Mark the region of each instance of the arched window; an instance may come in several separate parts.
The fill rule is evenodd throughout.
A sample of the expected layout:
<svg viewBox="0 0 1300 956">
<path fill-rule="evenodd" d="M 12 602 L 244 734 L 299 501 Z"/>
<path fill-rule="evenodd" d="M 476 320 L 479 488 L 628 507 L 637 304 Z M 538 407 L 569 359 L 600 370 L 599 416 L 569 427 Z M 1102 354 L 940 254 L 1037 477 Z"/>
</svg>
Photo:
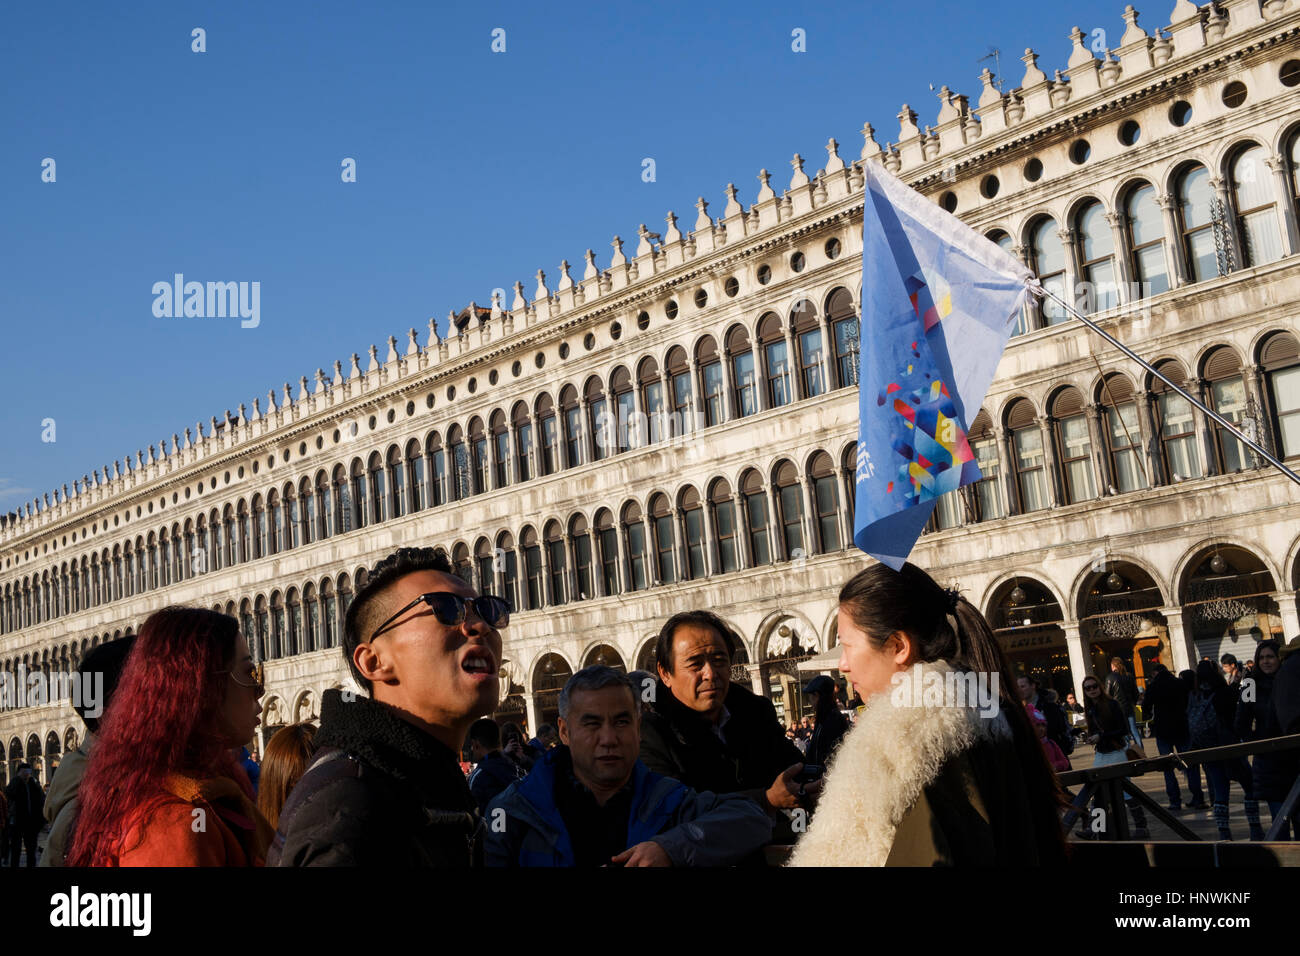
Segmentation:
<svg viewBox="0 0 1300 956">
<path fill-rule="evenodd" d="M 1203 165 L 1193 165 L 1178 177 L 1176 191 L 1179 223 L 1182 243 L 1190 281 L 1199 282 L 1219 275 L 1214 234 L 1214 206 L 1217 202 L 1208 171 Z"/>
<path fill-rule="evenodd" d="M 337 577 L 338 610 L 340 623 L 344 621 L 354 595 L 349 575 L 345 571 Z M 338 633 L 342 635 L 341 627 Z"/>
<path fill-rule="evenodd" d="M 1153 407 L 1155 426 L 1160 437 L 1162 464 L 1167 483 L 1204 476 L 1196 431 L 1196 421 L 1192 404 L 1158 378 L 1151 376 L 1150 391 L 1154 398 Z M 1167 360 L 1156 365 L 1157 370 L 1180 386 L 1186 388 L 1187 383 L 1183 368 L 1177 361 Z"/>
<path fill-rule="evenodd" d="M 590 448 L 592 461 L 601 461 L 613 453 L 615 439 L 600 380 L 593 376 L 587 380 L 584 392 L 587 409 L 587 428 L 591 438 Z"/>
<path fill-rule="evenodd" d="M 1203 366 L 1203 376 L 1208 385 L 1206 398 L 1213 409 L 1240 429 L 1244 429 L 1247 411 L 1247 395 L 1238 357 L 1232 349 L 1226 346 L 1215 349 L 1207 356 Z M 1218 474 L 1238 472 L 1250 466 L 1252 459 L 1248 447 L 1220 426 L 1212 423 L 1211 428 Z"/>
<path fill-rule="evenodd" d="M 755 566 L 770 564 L 772 560 L 769 540 L 767 498 L 761 477 L 757 471 L 752 469 L 743 476 L 741 484 L 746 516 L 746 524 L 749 537 L 750 551 Z"/>
<path fill-rule="evenodd" d="M 1087 284 L 1084 312 L 1103 311 L 1115 307 L 1118 303 L 1117 273 L 1115 267 L 1113 234 L 1107 221 L 1105 210 L 1099 201 L 1094 200 L 1087 203 L 1078 211 L 1075 221 L 1077 252 L 1081 280 Z"/>
<path fill-rule="evenodd" d="M 464 500 L 471 495 L 472 480 L 470 459 L 462 435 L 462 431 L 459 425 L 453 425 L 448 433 L 449 465 L 451 472 L 450 479 L 452 500 Z"/>
<path fill-rule="evenodd" d="M 557 521 L 552 520 L 545 526 L 545 539 L 549 569 L 549 578 L 550 604 L 556 606 L 565 604 L 567 599 L 565 584 L 567 565 L 565 557 L 565 543 L 561 527 Z"/>
<path fill-rule="evenodd" d="M 502 581 L 502 596 L 509 602 L 512 611 L 521 609 L 519 598 L 517 560 L 513 536 L 508 530 L 499 534 L 497 540 L 497 551 L 501 559 Z"/>
<path fill-rule="evenodd" d="M 584 463 L 588 458 L 583 454 L 584 438 L 582 410 L 576 390 L 573 386 L 569 385 L 563 388 L 560 395 L 560 403 L 564 420 L 565 466 L 571 468 Z"/>
<path fill-rule="evenodd" d="M 794 394 L 787 345 L 781 318 L 774 313 L 767 313 L 759 323 L 758 336 L 763 356 L 766 393 L 769 408 L 780 408 L 794 401 Z"/>
<path fill-rule="evenodd" d="M 1105 381 L 1105 386 L 1099 390 L 1099 398 L 1104 410 L 1103 421 L 1115 493 L 1125 493 L 1147 487 L 1145 469 L 1139 457 L 1141 440 L 1137 409 L 1132 383 L 1123 375 L 1111 375 Z"/>
<path fill-rule="evenodd" d="M 827 305 L 827 312 L 834 340 L 837 386 L 841 388 L 858 385 L 860 365 L 860 321 L 853 307 L 852 298 L 845 288 L 836 288 L 830 296 Z"/>
<path fill-rule="evenodd" d="M 635 397 L 630 374 L 625 366 L 617 366 L 612 374 L 610 381 L 610 389 L 614 402 L 613 414 L 615 418 L 614 427 L 614 443 L 609 450 L 610 454 L 616 454 L 625 450 L 637 447 L 637 434 L 634 426 L 637 419 Z"/>
<path fill-rule="evenodd" d="M 316 507 L 316 529 L 313 536 L 315 540 L 325 540 L 333 533 L 335 521 L 335 512 L 329 477 L 323 469 L 316 474 L 314 500 Z"/>
<path fill-rule="evenodd" d="M 578 513 L 569 520 L 569 537 L 572 543 L 574 566 L 574 597 L 578 600 L 586 600 L 594 595 L 592 570 L 593 557 L 591 539 L 585 517 Z"/>
<path fill-rule="evenodd" d="M 147 539 L 148 569 L 147 590 L 156 590 L 160 585 L 158 558 L 158 553 L 155 535 L 151 532 Z M 96 604 L 101 603 L 97 597 Z"/>
<path fill-rule="evenodd" d="M 516 470 L 516 479 L 522 483 L 531 479 L 533 472 L 533 451 L 532 436 L 533 428 L 527 404 L 523 402 L 517 402 L 512 410 L 511 423 L 514 433 L 517 451 Z"/>
<path fill-rule="evenodd" d="M 708 566 L 706 560 L 704 528 L 704 512 L 698 491 L 693 487 L 687 487 L 679 496 L 679 506 L 682 518 L 686 559 L 683 568 L 686 580 L 700 580 L 708 576 Z"/>
<path fill-rule="evenodd" d="M 405 459 L 401 449 L 396 444 L 387 450 L 388 489 L 387 510 L 389 518 L 396 519 L 407 513 L 407 468 Z"/>
<path fill-rule="evenodd" d="M 826 452 L 817 452 L 810 465 L 810 473 L 813 486 L 813 497 L 817 513 L 817 523 L 820 551 L 825 554 L 842 548 L 836 474 L 833 462 Z"/>
<path fill-rule="evenodd" d="M 686 350 L 680 346 L 675 346 L 669 350 L 665 366 L 669 381 L 669 407 L 665 409 L 664 419 L 660 424 L 661 437 L 670 437 L 692 433 L 697 427 L 693 398 L 693 383 Z M 720 369 L 712 337 L 705 336 L 713 352 L 711 361 L 719 369 L 719 401 L 721 396 Z M 697 355 L 704 341 L 697 345 Z"/>
<path fill-rule="evenodd" d="M 787 460 L 779 463 L 773 473 L 774 481 L 777 491 L 779 514 L 784 552 L 783 556 L 787 561 L 806 556 L 808 552 L 805 544 L 803 532 L 803 496 L 797 471 L 793 463 Z"/>
<path fill-rule="evenodd" d="M 360 529 L 366 525 L 366 516 L 369 506 L 369 497 L 367 491 L 366 470 L 361 458 L 356 458 L 352 461 L 350 478 L 351 498 L 350 529 Z"/>
<path fill-rule="evenodd" d="M 1065 301 L 1070 301 L 1066 286 L 1066 258 L 1057 223 L 1050 217 L 1042 217 L 1031 227 L 1030 234 L 1031 265 L 1044 287 Z M 1043 325 L 1053 325 L 1065 321 L 1067 317 L 1063 307 L 1052 299 L 1044 298 L 1039 302 L 1039 314 Z"/>
<path fill-rule="evenodd" d="M 821 324 L 815 306 L 811 301 L 805 299 L 795 304 L 791 317 L 799 360 L 801 397 L 812 398 L 827 392 Z"/>
<path fill-rule="evenodd" d="M 673 416 L 672 427 L 678 435 L 692 433 L 699 425 L 694 397 L 695 389 L 686 350 L 678 346 L 669 351 L 666 365 L 671 381 Z M 712 336 L 704 336 L 695 347 L 696 362 L 701 378 L 703 394 L 703 426 L 712 426 L 725 420 L 723 371 L 715 340 Z"/>
<path fill-rule="evenodd" d="M 368 506 L 369 512 L 366 524 L 379 524 L 385 520 L 386 483 L 385 478 L 385 461 L 379 452 L 375 451 L 368 457 L 369 487 Z"/>
<path fill-rule="evenodd" d="M 738 544 L 735 509 L 730 486 L 725 478 L 719 478 L 712 483 L 709 490 L 709 499 L 717 542 L 717 562 L 721 573 L 729 573 L 738 570 L 741 565 Z"/>
<path fill-rule="evenodd" d="M 297 588 L 289 588 L 286 598 L 288 624 L 284 649 L 285 656 L 292 656 L 302 652 L 304 648 L 302 634 L 302 609 Z"/>
<path fill-rule="evenodd" d="M 446 458 L 439 433 L 435 431 L 428 435 L 425 442 L 425 454 L 429 484 L 428 489 L 428 506 L 434 507 L 440 506 L 448 500 L 448 487 Z"/>
<path fill-rule="evenodd" d="M 252 514 L 254 533 L 252 559 L 258 559 L 266 556 L 270 553 L 269 529 L 263 500 L 261 494 L 255 494 L 252 500 Z M 165 557 L 162 564 L 166 565 Z"/>
<path fill-rule="evenodd" d="M 497 594 L 494 554 L 491 544 L 486 537 L 480 537 L 475 546 L 474 557 L 477 580 L 477 587 L 481 595 Z"/>
<path fill-rule="evenodd" d="M 618 533 L 614 526 L 612 513 L 605 508 L 597 512 L 595 519 L 595 530 L 600 544 L 601 572 L 605 595 L 615 595 L 619 593 L 618 569 L 619 552 Z"/>
<path fill-rule="evenodd" d="M 1283 457 L 1289 458 L 1300 454 L 1300 348 L 1295 337 L 1287 333 L 1280 333 L 1269 338 L 1260 353 L 1260 364 L 1266 373 L 1272 409 L 1273 426 L 1277 437 L 1277 447 Z"/>
<path fill-rule="evenodd" d="M 474 569 L 468 546 L 461 541 L 453 547 L 452 556 L 453 573 L 469 586 L 474 587 Z"/>
<path fill-rule="evenodd" d="M 728 334 L 726 342 L 726 351 L 732 363 L 734 390 L 733 400 L 739 417 L 746 417 L 753 414 L 758 410 L 757 399 L 757 384 L 755 378 L 754 359 L 748 332 L 742 325 L 736 325 Z"/>
<path fill-rule="evenodd" d="M 625 579 L 628 583 L 628 591 L 642 591 L 647 587 L 645 529 L 640 507 L 636 502 L 627 502 L 622 511 L 622 519 L 628 564 L 628 573 Z"/>
<path fill-rule="evenodd" d="M 986 238 L 993 242 L 1008 254 L 1020 261 L 1014 250 L 1015 243 L 1013 239 L 1005 230 L 995 229 L 986 235 Z M 1024 334 L 1031 329 L 1028 323 L 1028 309 L 1022 308 L 1018 314 L 1015 327 L 1011 333 L 1012 337 Z"/>
<path fill-rule="evenodd" d="M 675 541 L 672 512 L 667 497 L 662 494 L 656 494 L 650 501 L 649 508 L 655 539 L 656 566 L 659 584 L 670 584 L 676 582 L 676 574 L 674 554 Z"/>
<path fill-rule="evenodd" d="M 1273 184 L 1273 173 L 1265 163 L 1266 153 L 1262 146 L 1254 145 L 1237 154 L 1230 166 L 1230 180 L 1236 213 L 1237 238 L 1240 244 L 1242 267 L 1247 268 L 1275 261 L 1282 257 L 1281 230 Z"/>
<path fill-rule="evenodd" d="M 1034 408 L 1028 400 L 1023 399 L 1014 403 L 1007 412 L 1006 423 L 1009 432 L 1012 454 L 1012 464 L 1015 471 L 1020 514 L 1042 509 L 1048 506 L 1042 433 L 1035 418 Z"/>
<path fill-rule="evenodd" d="M 285 657 L 292 652 L 286 640 L 286 617 L 283 595 L 278 590 L 272 592 L 270 603 L 270 636 L 268 646 L 268 657 L 275 659 Z"/>
<path fill-rule="evenodd" d="M 645 412 L 645 421 L 636 421 L 629 425 L 630 436 L 635 436 L 636 447 L 649 443 L 657 443 L 665 437 L 665 408 L 662 382 L 657 361 L 652 356 L 642 360 L 638 367 L 637 379 Z"/>
<path fill-rule="evenodd" d="M 258 595 L 255 601 L 253 618 L 254 622 L 253 637 L 254 643 L 253 658 L 260 661 L 276 657 L 278 654 L 270 653 L 270 636 L 269 617 L 265 595 Z"/>
<path fill-rule="evenodd" d="M 557 427 L 557 418 L 551 398 L 548 394 L 544 394 L 536 401 L 535 410 L 539 431 L 537 438 L 540 454 L 534 464 L 541 475 L 548 475 L 555 473 L 558 467 L 558 451 L 559 433 Z M 573 391 L 570 385 L 569 392 Z"/>
<path fill-rule="evenodd" d="M 511 467 L 510 432 L 506 424 L 504 412 L 497 410 L 492 413 L 490 420 L 490 427 L 492 436 L 493 469 L 494 487 L 501 488 L 508 486 Z"/>
<path fill-rule="evenodd" d="M 1125 219 L 1134 279 L 1139 285 L 1140 297 L 1160 294 L 1170 288 L 1165 249 L 1165 238 L 1163 217 L 1157 201 L 1155 188 L 1149 184 L 1142 184 L 1129 192 L 1125 206 Z"/>
<path fill-rule="evenodd" d="M 1094 499 L 1096 495 L 1091 440 L 1083 396 L 1076 388 L 1066 388 L 1059 391 L 1053 399 L 1051 407 L 1067 503 L 1072 504 Z"/>
<path fill-rule="evenodd" d="M 536 531 L 530 526 L 525 528 L 521 536 L 521 545 L 524 555 L 524 564 L 527 587 L 528 608 L 533 610 L 541 608 L 543 604 L 543 569 L 541 551 Z"/>
<path fill-rule="evenodd" d="M 1292 209 L 1300 215 L 1300 128 L 1290 135 L 1289 144 L 1285 150 L 1289 175 L 1288 180 L 1290 186 Z"/>
</svg>

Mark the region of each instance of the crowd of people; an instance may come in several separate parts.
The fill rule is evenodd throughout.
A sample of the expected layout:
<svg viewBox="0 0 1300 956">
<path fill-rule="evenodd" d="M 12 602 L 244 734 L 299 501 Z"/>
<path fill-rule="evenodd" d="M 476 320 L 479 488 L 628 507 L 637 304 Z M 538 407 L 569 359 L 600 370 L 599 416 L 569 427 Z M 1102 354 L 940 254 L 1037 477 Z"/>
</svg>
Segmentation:
<svg viewBox="0 0 1300 956">
<path fill-rule="evenodd" d="M 1205 661 L 1189 685 L 1159 670 L 1141 698 L 1120 662 L 1105 684 L 1089 676 L 1082 705 L 1014 672 L 979 609 L 914 565 L 866 567 L 845 583 L 838 600 L 841 686 L 823 674 L 802 687 L 809 714 L 786 727 L 769 700 L 730 678 L 740 638 L 709 610 L 685 610 L 670 617 L 656 637 L 654 674 L 591 666 L 572 674 L 559 696 L 557 725 L 542 724 L 532 740 L 518 724 L 493 721 L 509 604 L 499 597 L 477 594 L 435 550 L 403 548 L 377 564 L 347 610 L 342 651 L 359 692 L 326 691 L 319 721 L 282 727 L 268 742 L 259 764 L 245 759 L 261 710 L 262 674 L 235 619 L 207 609 L 171 606 L 149 616 L 137 636 L 97 647 L 80 669 L 103 673 L 107 701 L 98 720 L 82 712 L 87 731 L 81 747 L 64 758 L 47 798 L 26 768 L 6 791 L 11 861 L 36 859 L 37 821 L 52 823 L 42 866 L 716 866 L 764 864 L 770 845 L 786 845 L 790 865 L 1057 865 L 1069 858 L 1062 815 L 1069 802 L 1056 774 L 1069 768 L 1079 715 L 1098 764 L 1114 760 L 1137 735 L 1133 706 L 1151 710 L 1158 746 L 1179 749 L 1295 732 L 1299 656 L 1282 668 L 1277 644 L 1262 642 L 1252 671 L 1231 682 Z M 1254 836 L 1261 797 L 1275 810 L 1296 770 L 1294 750 L 1205 766 L 1216 814 L 1226 829 L 1228 781 L 1242 785 Z M 955 686 L 978 675 L 993 675 L 992 700 L 900 703 L 891 695 L 900 677 Z"/>
</svg>

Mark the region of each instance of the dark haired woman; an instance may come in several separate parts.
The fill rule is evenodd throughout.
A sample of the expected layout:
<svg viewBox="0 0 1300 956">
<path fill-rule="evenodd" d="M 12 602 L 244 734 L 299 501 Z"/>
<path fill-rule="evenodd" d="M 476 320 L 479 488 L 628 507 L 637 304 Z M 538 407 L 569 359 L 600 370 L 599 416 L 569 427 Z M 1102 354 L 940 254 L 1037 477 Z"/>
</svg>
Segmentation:
<svg viewBox="0 0 1300 956">
<path fill-rule="evenodd" d="M 866 703 L 853 729 L 845 736 L 827 773 L 826 783 L 808 831 L 796 846 L 791 861 L 796 866 L 859 865 L 1053 865 L 1065 863 L 1067 850 L 1060 820 L 1064 797 L 1016 693 L 1011 669 L 980 611 L 954 591 L 945 591 L 924 571 L 909 563 L 899 573 L 877 564 L 855 575 L 839 593 L 838 633 L 842 654 L 838 667 Z"/>
<path fill-rule="evenodd" d="M 317 727 L 311 722 L 300 722 L 282 728 L 267 742 L 261 769 L 257 798 L 258 809 L 272 829 L 277 828 L 280 815 L 289 794 L 305 772 L 316 752 L 315 737 Z"/>
<path fill-rule="evenodd" d="M 527 745 L 527 738 L 518 724 L 514 722 L 507 722 L 502 727 L 502 752 L 515 765 L 517 774 L 521 779 L 530 772 L 536 760 L 535 751 Z"/>
<path fill-rule="evenodd" d="M 1127 752 L 1128 740 L 1131 734 L 1129 719 L 1122 704 L 1109 695 L 1097 678 L 1089 676 L 1083 680 L 1082 689 L 1085 700 L 1085 715 L 1088 733 L 1088 742 L 1094 746 L 1093 766 L 1097 767 L 1126 762 L 1129 758 Z M 1136 839 L 1150 838 L 1144 809 L 1126 793 L 1125 802 L 1133 818 Z M 1090 832 L 1081 832 L 1080 836 L 1091 837 Z"/>
<path fill-rule="evenodd" d="M 1233 729 L 1237 705 L 1237 693 L 1227 683 L 1219 669 L 1212 661 L 1204 660 L 1198 663 L 1196 670 L 1196 687 L 1189 696 L 1188 707 L 1189 745 L 1192 750 L 1230 745 L 1240 742 Z M 1230 781 L 1236 781 L 1243 789 L 1245 814 L 1253 840 L 1263 840 L 1265 835 L 1262 827 L 1250 769 L 1245 756 L 1203 764 L 1212 798 L 1215 822 L 1222 840 L 1232 840 L 1229 818 Z"/>
<path fill-rule="evenodd" d="M 233 618 L 203 608 L 169 607 L 153 613 L 143 624 L 124 670 L 78 793 L 80 807 L 67 860 L 68 866 L 261 866 L 273 832 L 254 805 L 251 785 L 235 754 L 252 737 L 259 718 L 262 689 L 246 642 Z"/>
<path fill-rule="evenodd" d="M 1277 641 L 1269 639 L 1260 642 L 1255 649 L 1253 672 L 1243 679 L 1243 694 L 1236 711 L 1235 730 L 1242 740 L 1262 740 L 1285 735 L 1274 707 L 1275 678 L 1280 667 L 1280 648 Z M 1256 794 L 1267 802 L 1274 822 L 1300 771 L 1300 752 L 1293 749 L 1255 755 L 1252 764 L 1252 781 Z M 1300 839 L 1300 806 L 1280 830 L 1280 839 Z M 1247 686 L 1253 690 L 1251 694 L 1244 693 Z M 1294 830 L 1294 837 L 1288 836 Z"/>
</svg>

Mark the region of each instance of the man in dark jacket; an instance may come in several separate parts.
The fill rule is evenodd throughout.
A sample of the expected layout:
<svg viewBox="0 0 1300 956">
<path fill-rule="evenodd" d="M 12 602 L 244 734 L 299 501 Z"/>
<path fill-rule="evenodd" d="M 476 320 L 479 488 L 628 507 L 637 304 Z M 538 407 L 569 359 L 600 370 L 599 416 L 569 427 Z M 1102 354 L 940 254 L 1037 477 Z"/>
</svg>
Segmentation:
<svg viewBox="0 0 1300 956">
<path fill-rule="evenodd" d="M 43 814 L 45 795 L 39 782 L 34 778 L 32 767 L 26 762 L 19 764 L 17 775 L 6 790 L 10 823 L 9 844 L 11 867 L 19 867 L 22 851 L 26 847 L 26 865 L 31 868 L 37 866 L 36 853 L 38 836 L 45 823 Z"/>
<path fill-rule="evenodd" d="M 675 614 L 662 628 L 655 645 L 659 682 L 655 690 L 653 711 L 646 712 L 641 732 L 640 758 L 650 770 L 679 780 L 694 790 L 721 793 L 743 792 L 777 819 L 777 842 L 793 842 L 795 836 L 789 821 L 776 810 L 809 808 L 822 783 L 796 781 L 805 758 L 786 736 L 771 702 L 730 681 L 731 659 L 740 640 L 722 620 L 706 610 Z"/>
<path fill-rule="evenodd" d="M 834 682 L 828 675 L 817 675 L 802 690 L 809 699 L 815 720 L 813 732 L 809 740 L 804 758 L 807 765 L 825 767 L 849 728 L 848 721 L 840 711 Z"/>
<path fill-rule="evenodd" d="M 338 690 L 323 694 L 317 758 L 297 785 L 281 813 L 280 827 L 268 857 L 268 865 L 307 866 L 469 867 L 481 856 L 481 819 L 459 764 L 459 749 L 473 720 L 492 711 L 497 702 L 502 643 L 498 629 L 508 624 L 508 606 L 501 598 L 477 598 L 472 588 L 454 574 L 445 556 L 430 549 L 401 549 L 378 563 L 346 612 L 343 651 L 355 681 L 371 693 L 369 698 Z"/>
<path fill-rule="evenodd" d="M 475 722 L 469 733 L 471 756 L 476 765 L 468 780 L 470 790 L 481 812 L 485 812 L 488 803 L 521 777 L 516 764 L 501 752 L 501 731 L 495 721 L 487 716 Z"/>
<path fill-rule="evenodd" d="M 639 760 L 639 701 L 629 677 L 600 664 L 583 669 L 569 679 L 558 700 L 561 746 L 550 750 L 523 781 L 514 784 L 489 805 L 486 857 L 489 866 L 723 866 L 735 864 L 770 840 L 771 820 L 754 802 L 739 794 L 696 793 L 678 781 L 649 771 Z"/>
<path fill-rule="evenodd" d="M 1147 685 L 1144 700 L 1144 711 L 1149 716 L 1151 728 L 1160 754 L 1166 755 L 1172 752 L 1188 750 L 1188 727 L 1187 718 L 1188 688 L 1162 664 L 1156 663 L 1153 668 L 1153 676 Z M 1199 764 L 1192 764 L 1184 771 L 1192 800 L 1190 809 L 1206 809 Z M 1175 772 L 1167 769 L 1164 773 L 1169 810 L 1181 810 L 1182 796 Z"/>
</svg>

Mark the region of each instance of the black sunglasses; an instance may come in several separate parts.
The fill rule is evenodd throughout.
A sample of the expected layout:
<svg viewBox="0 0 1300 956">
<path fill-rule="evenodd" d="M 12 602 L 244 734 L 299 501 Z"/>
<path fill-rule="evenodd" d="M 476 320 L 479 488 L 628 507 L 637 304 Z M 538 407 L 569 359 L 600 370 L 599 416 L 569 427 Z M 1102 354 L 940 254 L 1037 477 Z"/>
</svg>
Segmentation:
<svg viewBox="0 0 1300 956">
<path fill-rule="evenodd" d="M 394 621 L 414 607 L 422 603 L 428 605 L 439 622 L 450 627 L 458 626 L 466 620 L 467 605 L 472 606 L 476 614 L 491 627 L 499 629 L 509 624 L 510 607 L 506 599 L 488 595 L 467 599 L 450 592 L 430 592 L 420 595 L 384 622 L 372 635 L 371 640 L 378 636 Z"/>
</svg>

